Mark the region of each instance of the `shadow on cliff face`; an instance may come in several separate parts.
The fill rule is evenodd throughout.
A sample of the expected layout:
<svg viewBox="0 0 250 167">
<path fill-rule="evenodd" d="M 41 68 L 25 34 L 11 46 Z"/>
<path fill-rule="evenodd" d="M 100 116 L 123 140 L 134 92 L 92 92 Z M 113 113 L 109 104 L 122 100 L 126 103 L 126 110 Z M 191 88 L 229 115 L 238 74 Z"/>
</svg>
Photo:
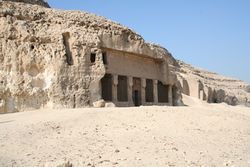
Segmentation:
<svg viewBox="0 0 250 167">
<path fill-rule="evenodd" d="M 210 102 L 215 103 L 222 103 L 224 102 L 228 104 L 229 105 L 235 106 L 239 104 L 239 101 L 237 97 L 233 96 L 227 95 L 225 91 L 221 89 L 217 90 L 214 90 L 213 92 L 212 101 Z"/>
<path fill-rule="evenodd" d="M 250 85 L 248 85 L 245 89 L 246 92 L 249 93 L 250 93 Z"/>
</svg>

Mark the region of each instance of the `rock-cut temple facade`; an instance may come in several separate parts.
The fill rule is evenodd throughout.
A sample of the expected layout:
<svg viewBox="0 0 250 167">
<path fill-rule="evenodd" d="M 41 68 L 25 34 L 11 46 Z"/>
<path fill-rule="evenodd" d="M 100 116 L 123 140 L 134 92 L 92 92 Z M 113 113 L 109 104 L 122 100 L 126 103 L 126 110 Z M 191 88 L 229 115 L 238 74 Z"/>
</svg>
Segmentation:
<svg viewBox="0 0 250 167">
<path fill-rule="evenodd" d="M 250 94 L 245 89 L 247 85 L 241 81 L 218 76 L 217 74 L 197 69 L 176 60 L 172 56 L 166 49 L 158 45 L 147 43 L 141 36 L 130 29 L 100 16 L 80 11 L 67 11 L 51 9 L 47 3 L 42 0 L 1 0 L 0 5 L 0 113 L 6 113 L 44 108 L 68 108 L 124 106 L 123 107 L 156 105 L 173 106 L 183 105 L 182 100 L 182 93 L 208 102 L 215 103 L 225 102 L 232 105 L 247 103 L 249 105 Z"/>
<path fill-rule="evenodd" d="M 145 42 L 143 38 L 130 29 L 105 18 L 84 12 L 74 11 L 67 11 L 57 10 L 49 8 L 48 4 L 40 0 L 33 1 L 27 0 L 2 0 L 0 4 L 0 83 L 0 112 L 3 113 L 21 111 L 30 109 L 51 108 L 75 108 L 95 106 L 95 102 L 104 101 L 101 105 L 110 104 L 117 106 L 163 105 L 179 105 L 181 102 L 181 95 L 176 75 L 173 67 L 176 61 L 167 50 L 159 46 Z"/>
</svg>

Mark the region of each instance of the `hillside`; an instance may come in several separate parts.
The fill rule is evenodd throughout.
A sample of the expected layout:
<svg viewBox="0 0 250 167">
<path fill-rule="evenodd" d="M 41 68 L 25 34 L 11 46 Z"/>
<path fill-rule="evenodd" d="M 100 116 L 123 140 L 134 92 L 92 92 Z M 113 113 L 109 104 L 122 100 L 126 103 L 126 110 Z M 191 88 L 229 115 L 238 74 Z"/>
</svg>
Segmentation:
<svg viewBox="0 0 250 167">
<path fill-rule="evenodd" d="M 182 86 L 182 91 L 184 94 L 199 98 L 210 103 L 219 103 L 224 102 L 231 105 L 245 105 L 249 106 L 250 102 L 250 94 L 248 90 L 247 91 L 248 85 L 246 82 L 228 77 L 223 76 L 216 73 L 207 71 L 203 69 L 194 67 L 181 61 L 178 61 L 178 66 L 174 68 L 176 69 L 179 80 Z"/>
</svg>

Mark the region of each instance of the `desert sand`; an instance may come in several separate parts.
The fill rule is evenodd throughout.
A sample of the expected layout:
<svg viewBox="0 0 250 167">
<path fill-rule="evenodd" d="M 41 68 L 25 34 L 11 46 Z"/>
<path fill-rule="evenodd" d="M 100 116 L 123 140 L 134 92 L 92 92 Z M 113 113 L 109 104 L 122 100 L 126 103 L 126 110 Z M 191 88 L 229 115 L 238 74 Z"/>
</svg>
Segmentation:
<svg viewBox="0 0 250 167">
<path fill-rule="evenodd" d="M 190 97 L 184 96 L 184 102 L 190 106 L 178 107 L 160 107 L 160 106 L 120 108 L 98 108 L 51 110 L 44 110 L 23 112 L 11 114 L 0 115 L 0 167 L 19 166 L 33 166 L 49 166 L 53 167 L 64 163 L 69 162 L 76 166 L 121 166 L 126 167 L 131 166 L 142 167 L 163 166 L 231 166 L 250 167 L 250 108 L 237 106 L 238 107 L 229 106 L 225 104 L 208 104 Z"/>
</svg>

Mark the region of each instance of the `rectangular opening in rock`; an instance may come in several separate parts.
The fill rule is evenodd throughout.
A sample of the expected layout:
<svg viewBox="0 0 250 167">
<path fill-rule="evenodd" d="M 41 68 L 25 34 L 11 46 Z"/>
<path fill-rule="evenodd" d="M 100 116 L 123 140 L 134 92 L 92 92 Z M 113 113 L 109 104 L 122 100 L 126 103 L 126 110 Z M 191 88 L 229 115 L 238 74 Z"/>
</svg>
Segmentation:
<svg viewBox="0 0 250 167">
<path fill-rule="evenodd" d="M 102 56 L 103 64 L 106 65 L 108 64 L 107 60 L 107 56 L 106 52 L 102 52 Z"/>
<path fill-rule="evenodd" d="M 117 93 L 117 97 L 118 101 L 123 102 L 129 101 L 128 100 L 128 91 L 127 93 L 128 89 L 127 78 L 126 76 L 120 76 L 119 74 L 118 78 Z"/>
<path fill-rule="evenodd" d="M 145 94 L 146 98 L 145 96 L 146 102 L 154 102 L 153 86 L 153 80 L 149 79 L 146 79 L 146 85 Z"/>
<path fill-rule="evenodd" d="M 73 65 L 73 61 L 72 54 L 70 49 L 70 45 L 69 41 L 70 37 L 70 34 L 71 33 L 67 32 L 62 34 L 63 38 L 63 43 L 65 48 L 66 56 L 66 60 L 68 65 Z"/>
<path fill-rule="evenodd" d="M 91 53 L 90 58 L 91 63 L 94 63 L 96 60 L 96 53 Z"/>
<path fill-rule="evenodd" d="M 140 106 L 141 104 L 141 79 L 139 78 L 133 78 L 133 85 L 132 92 L 133 90 L 132 95 L 133 102 L 135 106 Z"/>
<path fill-rule="evenodd" d="M 112 75 L 110 74 L 105 74 L 105 75 L 101 80 L 102 96 L 102 98 L 106 101 L 112 101 Z"/>
<path fill-rule="evenodd" d="M 157 86 L 158 92 L 158 102 L 161 103 L 168 103 L 168 86 L 163 84 L 163 83 L 159 81 Z"/>
</svg>

